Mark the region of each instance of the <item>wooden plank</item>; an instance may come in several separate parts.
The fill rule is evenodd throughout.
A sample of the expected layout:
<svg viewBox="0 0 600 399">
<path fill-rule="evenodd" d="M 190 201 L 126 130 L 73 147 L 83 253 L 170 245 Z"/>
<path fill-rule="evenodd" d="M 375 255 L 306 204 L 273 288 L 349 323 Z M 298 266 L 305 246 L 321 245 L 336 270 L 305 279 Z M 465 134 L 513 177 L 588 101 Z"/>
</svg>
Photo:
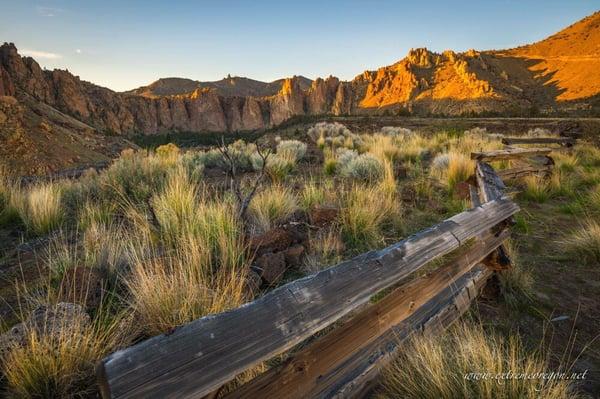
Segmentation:
<svg viewBox="0 0 600 399">
<path fill-rule="evenodd" d="M 492 166 L 484 162 L 478 162 L 476 166 L 476 173 L 475 173 L 480 195 L 484 203 L 503 197 L 506 187 L 501 179 L 495 171 Z"/>
<path fill-rule="evenodd" d="M 506 198 L 501 198 L 452 217 L 439 224 L 380 251 L 372 251 L 311 276 L 288 283 L 253 302 L 231 311 L 206 317 L 187 324 L 166 335 L 161 335 L 110 355 L 98 364 L 97 373 L 100 385 L 108 387 L 104 397 L 124 398 L 153 396 L 169 398 L 206 395 L 245 370 L 288 349 L 326 327 L 367 302 L 372 295 L 404 278 L 432 260 L 444 255 L 457 248 L 471 237 L 478 237 L 519 210 L 518 206 Z"/>
<path fill-rule="evenodd" d="M 509 148 L 507 149 L 497 150 L 485 152 L 475 152 L 471 153 L 471 159 L 479 161 L 494 161 L 514 159 L 536 156 L 537 155 L 547 155 L 553 150 L 549 148 Z"/>
<path fill-rule="evenodd" d="M 366 397 L 376 383 L 382 368 L 392 361 L 398 350 L 401 350 L 401 344 L 414 333 L 438 334 L 447 328 L 460 317 L 474 300 L 493 273 L 483 265 L 479 265 L 448 287 L 425 305 L 420 308 L 406 320 L 390 330 L 377 340 L 354 355 L 343 368 L 353 371 L 348 376 L 347 381 L 322 393 L 317 397 L 342 399 Z"/>
<path fill-rule="evenodd" d="M 502 143 L 506 145 L 519 144 L 558 144 L 567 146 L 571 146 L 576 143 L 576 139 L 568 137 L 506 137 L 502 139 Z"/>
<path fill-rule="evenodd" d="M 311 397 L 316 397 L 339 382 L 335 378 L 343 380 L 346 376 L 335 371 L 349 356 L 385 334 L 387 330 L 401 322 L 480 262 L 506 239 L 510 236 L 507 230 L 498 236 L 488 235 L 476 241 L 472 246 L 466 247 L 455 257 L 429 275 L 402 285 L 397 288 L 376 304 L 369 306 L 343 325 L 315 341 L 295 354 L 278 367 L 270 370 L 226 396 L 228 398 L 284 397 L 288 399 Z"/>
<path fill-rule="evenodd" d="M 536 166 L 528 165 L 529 166 L 524 166 L 510 169 L 500 170 L 497 173 L 499 177 L 503 180 L 514 179 L 529 175 L 538 174 L 543 174 L 543 175 L 551 173 L 552 169 L 551 165 Z"/>
<path fill-rule="evenodd" d="M 484 162 L 477 162 L 476 171 L 476 178 L 480 194 L 484 202 L 492 201 L 494 199 L 503 197 L 506 187 L 492 166 Z M 510 266 L 510 260 L 507 249 L 503 244 L 497 248 L 494 255 L 487 264 L 492 268 L 498 270 L 508 269 Z M 510 222 L 515 223 L 511 216 Z"/>
</svg>

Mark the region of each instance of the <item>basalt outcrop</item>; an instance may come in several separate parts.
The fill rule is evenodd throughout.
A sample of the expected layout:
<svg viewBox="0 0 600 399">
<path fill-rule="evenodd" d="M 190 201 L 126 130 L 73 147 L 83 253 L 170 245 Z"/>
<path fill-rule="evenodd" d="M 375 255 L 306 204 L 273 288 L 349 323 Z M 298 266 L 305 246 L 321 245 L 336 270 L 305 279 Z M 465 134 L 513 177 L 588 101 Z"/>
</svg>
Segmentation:
<svg viewBox="0 0 600 399">
<path fill-rule="evenodd" d="M 229 76 L 218 82 L 201 82 L 178 78 L 166 78 L 132 91 L 120 93 L 84 81 L 66 70 L 43 70 L 33 58 L 20 56 L 15 46 L 8 42 L 0 47 L 0 96 L 13 96 L 20 102 L 25 98 L 42 103 L 98 131 L 124 135 L 172 132 L 209 132 L 248 131 L 274 127 L 295 116 L 310 115 L 409 114 L 467 115 L 520 112 L 550 113 L 573 110 L 594 113 L 599 109 L 600 77 L 597 72 L 600 68 L 600 13 L 597 13 L 540 42 L 511 50 L 457 53 L 450 51 L 435 53 L 423 48 L 411 50 L 405 58 L 394 64 L 360 74 L 351 81 L 342 81 L 332 76 L 312 81 L 300 76 L 265 83 L 245 78 Z"/>
</svg>

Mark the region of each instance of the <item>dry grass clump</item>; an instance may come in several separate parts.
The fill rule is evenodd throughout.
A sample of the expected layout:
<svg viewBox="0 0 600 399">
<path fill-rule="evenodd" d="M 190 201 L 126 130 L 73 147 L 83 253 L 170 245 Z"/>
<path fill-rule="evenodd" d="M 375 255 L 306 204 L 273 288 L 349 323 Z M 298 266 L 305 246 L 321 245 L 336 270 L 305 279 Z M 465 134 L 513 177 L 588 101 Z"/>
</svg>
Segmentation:
<svg viewBox="0 0 600 399">
<path fill-rule="evenodd" d="M 167 157 L 162 158 L 150 153 L 143 151 L 124 150 L 119 158 L 112 163 L 110 167 L 99 176 L 98 183 L 102 190 L 102 196 L 110 201 L 129 202 L 135 205 L 145 204 L 156 190 L 161 190 L 169 170 L 174 167 L 175 163 L 172 159 Z"/>
<path fill-rule="evenodd" d="M 568 381 L 555 379 L 545 379 L 513 378 L 509 379 L 477 378 L 473 373 L 487 373 L 494 376 L 510 372 L 514 375 L 531 375 L 547 370 L 548 362 L 546 357 L 539 352 L 528 353 L 517 335 L 511 335 L 507 340 L 501 336 L 485 332 L 481 326 L 475 326 L 465 323 L 460 323 L 441 337 L 416 335 L 400 348 L 398 355 L 383 372 L 382 385 L 378 398 L 484 398 L 489 399 L 504 398 L 508 399 L 539 398 L 576 398 Z"/>
<path fill-rule="evenodd" d="M 542 176 L 530 175 L 523 178 L 523 182 L 525 186 L 523 190 L 519 195 L 524 199 L 535 202 L 542 203 L 547 201 L 550 195 L 550 190 L 548 185 L 548 181 Z"/>
<path fill-rule="evenodd" d="M 96 202 L 90 199 L 87 199 L 78 211 L 77 222 L 78 227 L 81 231 L 85 231 L 90 226 L 96 223 L 110 224 L 116 216 L 117 209 L 115 203 L 105 202 Z"/>
<path fill-rule="evenodd" d="M 344 207 L 342 210 L 342 233 L 344 240 L 350 248 L 353 248 L 358 251 L 375 248 L 383 243 L 383 228 L 385 224 L 398 219 L 400 213 L 399 202 L 395 196 L 383 192 L 376 186 L 372 186 L 354 185 L 345 196 Z"/>
<path fill-rule="evenodd" d="M 317 272 L 330 265 L 338 263 L 341 259 L 341 255 L 345 248 L 340 232 L 338 228 L 332 228 L 320 230 L 310 237 L 310 241 L 311 243 L 309 252 L 304 260 L 303 267 L 304 271 L 309 274 Z"/>
<path fill-rule="evenodd" d="M 402 155 L 402 150 L 396 145 L 397 141 L 394 141 L 393 136 L 381 134 L 376 134 L 371 136 L 367 136 L 364 140 L 364 148 L 370 153 L 382 161 L 387 160 L 393 161 Z"/>
<path fill-rule="evenodd" d="M 415 161 L 419 159 L 423 155 L 426 150 L 424 139 L 420 136 L 414 136 L 402 140 L 399 146 L 401 149 L 401 158 L 405 161 Z"/>
<path fill-rule="evenodd" d="M 166 233 L 177 237 L 177 241 L 171 243 L 171 249 L 165 251 L 145 234 L 139 234 L 129 240 L 131 272 L 125 277 L 125 283 L 130 293 L 131 306 L 135 310 L 146 333 L 152 335 L 164 332 L 171 328 L 207 314 L 220 312 L 239 305 L 247 299 L 245 288 L 245 277 L 247 272 L 241 226 L 232 205 L 226 201 L 213 201 L 203 200 L 193 206 L 195 216 L 191 222 L 169 224 Z M 174 221 L 178 217 L 173 213 Z"/>
<path fill-rule="evenodd" d="M 600 224 L 595 220 L 589 219 L 577 230 L 572 232 L 567 236 L 564 239 L 562 243 L 564 248 L 572 254 L 589 261 L 600 262 Z"/>
<path fill-rule="evenodd" d="M 249 212 L 256 227 L 262 231 L 267 231 L 275 226 L 279 222 L 283 221 L 292 215 L 292 214 L 298 207 L 297 199 L 290 189 L 280 185 L 272 185 L 257 194 L 250 203 Z"/>
<path fill-rule="evenodd" d="M 319 181 L 319 182 L 314 179 L 309 179 L 304 185 L 300 195 L 300 205 L 304 210 L 308 210 L 317 206 L 328 204 L 333 204 L 335 201 L 335 195 L 333 185 L 331 180 Z"/>
<path fill-rule="evenodd" d="M 577 155 L 580 160 L 580 164 L 584 166 L 591 167 L 596 167 L 600 166 L 600 148 L 593 145 L 578 145 L 576 148 Z"/>
<path fill-rule="evenodd" d="M 563 172 L 574 172 L 579 164 L 579 159 L 577 155 L 572 153 L 568 153 L 556 151 L 552 153 L 552 158 L 555 162 L 555 169 L 559 169 Z"/>
<path fill-rule="evenodd" d="M 511 263 L 509 270 L 504 270 L 498 273 L 503 293 L 503 296 L 509 304 L 518 304 L 520 298 L 525 297 L 530 297 L 532 292 L 533 282 L 533 277 L 519 256 L 518 251 L 514 241 L 508 240 L 503 244 Z"/>
<path fill-rule="evenodd" d="M 197 227 L 199 222 L 198 217 L 198 187 L 190 181 L 188 176 L 183 168 L 178 168 L 171 171 L 168 176 L 164 189 L 153 197 L 151 202 L 153 210 L 161 230 L 162 235 L 167 243 L 174 247 L 181 237 L 194 231 Z"/>
<path fill-rule="evenodd" d="M 576 183 L 571 173 L 565 172 L 565 169 L 558 168 L 554 170 L 546 182 L 548 191 L 551 196 L 555 197 L 559 197 L 574 198 L 576 195 L 576 191 L 575 187 Z"/>
<path fill-rule="evenodd" d="M 179 253 L 175 256 L 163 258 L 158 256 L 147 259 L 135 259 L 132 266 L 131 275 L 127 278 L 126 283 L 131 295 L 131 306 L 135 311 L 144 330 L 148 335 L 156 335 L 167 331 L 172 328 L 208 314 L 219 312 L 243 303 L 243 278 L 230 276 L 231 286 L 214 286 L 203 267 L 208 266 L 203 263 L 199 264 L 192 263 L 196 256 Z M 208 252 L 200 255 L 208 256 Z M 200 250 L 189 247 L 197 252 Z M 228 307 L 225 301 L 230 302 Z"/>
<path fill-rule="evenodd" d="M 441 180 L 449 189 L 453 189 L 458 183 L 466 181 L 474 172 L 475 168 L 475 162 L 463 154 L 456 152 L 449 152 L 449 153 L 437 155 L 432 162 L 431 169 L 431 175 Z"/>
<path fill-rule="evenodd" d="M 85 397 L 96 392 L 94 369 L 96 362 L 122 344 L 121 324 L 113 322 L 108 327 L 98 323 L 90 325 L 78 319 L 70 319 L 68 328 L 62 328 L 59 334 L 40 334 L 35 331 L 28 331 L 24 347 L 16 347 L 9 352 L 3 360 L 4 364 L 10 364 L 4 370 L 4 375 L 10 396 L 14 398 L 66 398 Z"/>
<path fill-rule="evenodd" d="M 59 227 L 63 221 L 65 215 L 61 199 L 62 192 L 60 186 L 55 183 L 44 183 L 31 186 L 24 189 L 19 192 L 13 191 L 11 197 L 12 205 L 25 225 L 28 231 L 40 235 L 45 234 Z"/>
</svg>

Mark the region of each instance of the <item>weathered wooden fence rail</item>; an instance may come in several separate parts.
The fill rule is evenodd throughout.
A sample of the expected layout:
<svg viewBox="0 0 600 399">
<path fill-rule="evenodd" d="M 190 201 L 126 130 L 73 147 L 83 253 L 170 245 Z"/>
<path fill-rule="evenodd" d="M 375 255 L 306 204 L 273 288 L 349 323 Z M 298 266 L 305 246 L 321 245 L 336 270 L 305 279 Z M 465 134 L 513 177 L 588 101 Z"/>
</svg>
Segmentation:
<svg viewBox="0 0 600 399">
<path fill-rule="evenodd" d="M 573 137 L 506 137 L 502 139 L 502 143 L 506 145 L 521 144 L 558 144 L 566 147 L 570 147 L 576 144 L 577 139 Z"/>
<path fill-rule="evenodd" d="M 476 152 L 471 154 L 471 158 L 480 162 L 488 162 L 512 160 L 515 164 L 511 169 L 498 170 L 497 175 L 503 180 L 507 180 L 514 179 L 529 175 L 534 175 L 547 176 L 551 174 L 554 165 L 554 161 L 550 155 L 552 148 L 526 148 L 508 147 L 504 149 L 484 152 Z"/>
<path fill-rule="evenodd" d="M 442 330 L 466 310 L 492 272 L 494 255 L 508 236 L 507 223 L 520 208 L 502 193 L 504 185 L 488 164 L 478 163 L 477 187 L 473 189 L 473 208 L 384 249 L 366 253 L 310 276 L 289 283 L 252 302 L 227 312 L 202 318 L 181 327 L 169 334 L 158 336 L 113 354 L 102 360 L 96 369 L 104 398 L 167 398 L 200 397 L 211 394 L 243 372 L 311 338 L 308 343 L 292 351 L 282 363 L 232 392 L 226 397 L 281 397 L 290 398 L 359 396 L 377 376 L 378 371 L 396 351 L 400 341 L 415 332 L 434 332 Z M 411 275 L 438 258 L 441 265 L 425 276 L 409 279 Z M 392 290 L 375 304 L 369 300 L 385 288 Z M 315 334 L 336 322 L 342 324 L 315 338 Z"/>
</svg>

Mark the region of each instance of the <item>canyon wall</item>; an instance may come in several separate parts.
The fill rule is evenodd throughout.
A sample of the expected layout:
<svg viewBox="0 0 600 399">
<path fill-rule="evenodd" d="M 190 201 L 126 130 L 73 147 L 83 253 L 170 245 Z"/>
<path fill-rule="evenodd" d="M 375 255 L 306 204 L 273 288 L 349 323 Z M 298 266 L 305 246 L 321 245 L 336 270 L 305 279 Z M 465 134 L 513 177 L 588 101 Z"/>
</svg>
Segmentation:
<svg viewBox="0 0 600 399">
<path fill-rule="evenodd" d="M 394 64 L 360 74 L 351 81 L 342 81 L 332 76 L 311 81 L 303 77 L 294 77 L 268 83 L 242 78 L 228 78 L 218 82 L 196 82 L 188 79 L 168 78 L 129 92 L 118 93 L 82 80 L 66 70 L 43 70 L 33 58 L 20 56 L 12 42 L 0 46 L 0 96 L 12 96 L 18 99 L 28 96 L 76 119 L 100 131 L 118 134 L 153 134 L 178 131 L 199 132 L 249 131 L 274 127 L 295 116 L 312 115 L 401 114 L 457 116 L 534 110 L 545 113 L 575 109 L 590 113 L 597 112 L 599 107 L 600 77 L 597 73 L 600 62 L 600 13 L 596 13 L 538 43 L 510 50 L 480 52 L 472 50 L 462 53 L 448 51 L 438 54 L 423 48 L 411 50 L 405 58 Z M 254 96 L 247 93 L 260 93 L 269 95 Z"/>
</svg>

